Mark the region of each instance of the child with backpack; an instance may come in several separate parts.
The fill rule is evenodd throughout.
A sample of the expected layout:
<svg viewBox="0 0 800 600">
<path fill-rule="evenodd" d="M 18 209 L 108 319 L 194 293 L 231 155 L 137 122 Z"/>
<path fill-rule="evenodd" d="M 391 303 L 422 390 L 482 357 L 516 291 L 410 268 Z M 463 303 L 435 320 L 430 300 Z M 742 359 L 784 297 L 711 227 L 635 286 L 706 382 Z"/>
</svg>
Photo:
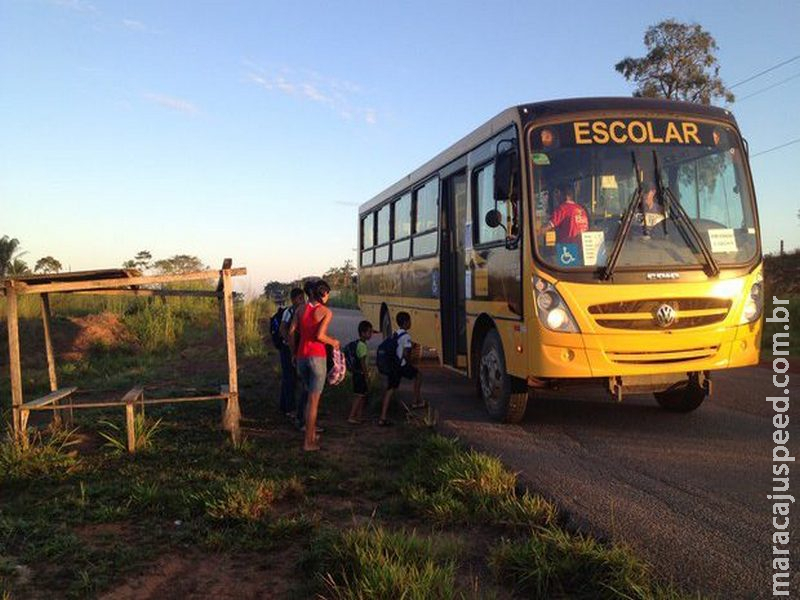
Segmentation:
<svg viewBox="0 0 800 600">
<path fill-rule="evenodd" d="M 369 374 L 368 367 L 368 354 L 367 341 L 372 337 L 373 331 L 372 323 L 363 319 L 358 326 L 359 339 L 350 342 L 344 349 L 344 353 L 348 369 L 352 374 L 354 398 L 348 420 L 349 424 L 361 424 L 362 412 L 367 399 Z"/>
<path fill-rule="evenodd" d="M 422 408 L 426 406 L 421 396 L 421 374 L 410 362 L 410 355 L 413 344 L 409 331 L 411 327 L 411 318 L 409 313 L 402 311 L 397 314 L 396 321 L 399 329 L 383 341 L 378 349 L 377 364 L 379 371 L 387 376 L 387 388 L 383 398 L 381 413 L 378 423 L 379 426 L 387 426 L 392 424 L 387 419 L 388 410 L 395 391 L 398 387 L 402 378 L 414 381 L 414 402 L 411 408 Z"/>
<path fill-rule="evenodd" d="M 270 327 L 273 343 L 280 352 L 281 368 L 282 373 L 279 408 L 281 412 L 291 419 L 294 415 L 295 405 L 296 372 L 292 352 L 288 342 L 289 332 L 289 326 L 296 310 L 304 304 L 304 293 L 300 288 L 293 288 L 290 293 L 291 306 L 287 308 L 280 308 L 273 316 L 270 322 Z"/>
</svg>

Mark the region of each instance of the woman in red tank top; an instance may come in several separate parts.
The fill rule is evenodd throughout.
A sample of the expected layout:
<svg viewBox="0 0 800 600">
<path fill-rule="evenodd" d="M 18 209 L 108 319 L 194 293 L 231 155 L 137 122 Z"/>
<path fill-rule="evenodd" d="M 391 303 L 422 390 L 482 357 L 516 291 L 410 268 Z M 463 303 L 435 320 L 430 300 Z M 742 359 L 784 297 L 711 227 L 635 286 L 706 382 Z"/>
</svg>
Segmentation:
<svg viewBox="0 0 800 600">
<path fill-rule="evenodd" d="M 326 344 L 339 349 L 339 341 L 327 335 L 327 330 L 333 316 L 331 311 L 326 306 L 330 291 L 329 285 L 323 281 L 319 281 L 314 286 L 311 300 L 299 317 L 298 326 L 300 335 L 297 350 L 297 360 L 298 374 L 308 393 L 308 400 L 306 408 L 304 451 L 319 451 L 318 438 L 316 434 L 316 423 L 320 397 L 325 385 L 327 370 Z"/>
</svg>

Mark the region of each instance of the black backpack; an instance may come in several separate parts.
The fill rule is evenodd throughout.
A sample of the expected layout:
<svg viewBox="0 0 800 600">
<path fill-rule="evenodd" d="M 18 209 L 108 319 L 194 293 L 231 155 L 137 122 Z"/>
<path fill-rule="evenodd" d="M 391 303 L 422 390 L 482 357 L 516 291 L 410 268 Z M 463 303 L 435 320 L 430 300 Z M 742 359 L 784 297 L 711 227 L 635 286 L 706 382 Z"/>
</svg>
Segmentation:
<svg viewBox="0 0 800 600">
<path fill-rule="evenodd" d="M 399 370 L 400 366 L 400 360 L 397 355 L 398 339 L 400 338 L 396 332 L 381 342 L 377 350 L 376 365 L 379 372 L 384 375 L 391 375 Z"/>
<path fill-rule="evenodd" d="M 270 333 L 273 344 L 277 349 L 281 349 L 285 344 L 283 339 L 280 334 L 280 327 L 284 313 L 287 309 L 283 307 L 279 307 L 277 311 L 273 315 L 270 320 Z"/>
<path fill-rule="evenodd" d="M 353 340 L 343 347 L 342 350 L 345 360 L 347 370 L 351 372 L 356 371 L 361 371 L 359 361 L 356 355 L 357 346 L 360 340 Z"/>
</svg>

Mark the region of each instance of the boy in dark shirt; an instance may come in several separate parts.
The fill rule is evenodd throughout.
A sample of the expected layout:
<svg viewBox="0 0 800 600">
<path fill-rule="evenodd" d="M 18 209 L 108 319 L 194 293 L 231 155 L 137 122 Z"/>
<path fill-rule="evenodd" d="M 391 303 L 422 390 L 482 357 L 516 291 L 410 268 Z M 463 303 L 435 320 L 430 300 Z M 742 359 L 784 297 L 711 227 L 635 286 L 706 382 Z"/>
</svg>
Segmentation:
<svg viewBox="0 0 800 600">
<path fill-rule="evenodd" d="M 358 329 L 359 339 L 357 342 L 355 350 L 355 359 L 352 372 L 354 397 L 348 422 L 352 424 L 360 424 L 363 410 L 367 398 L 368 392 L 369 373 L 368 364 L 368 350 L 366 342 L 372 337 L 373 329 L 372 324 L 368 321 L 364 320 L 359 323 Z"/>
</svg>

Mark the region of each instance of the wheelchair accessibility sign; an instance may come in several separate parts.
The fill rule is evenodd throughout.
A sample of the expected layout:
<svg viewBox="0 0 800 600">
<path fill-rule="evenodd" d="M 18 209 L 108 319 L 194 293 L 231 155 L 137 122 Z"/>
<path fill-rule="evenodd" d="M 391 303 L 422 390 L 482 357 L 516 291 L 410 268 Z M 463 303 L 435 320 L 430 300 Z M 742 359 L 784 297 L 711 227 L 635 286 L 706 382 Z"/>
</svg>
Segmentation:
<svg viewBox="0 0 800 600">
<path fill-rule="evenodd" d="M 580 252 L 578 244 L 570 243 L 562 243 L 560 244 L 556 244 L 556 258 L 559 266 L 580 266 L 581 264 Z"/>
</svg>

